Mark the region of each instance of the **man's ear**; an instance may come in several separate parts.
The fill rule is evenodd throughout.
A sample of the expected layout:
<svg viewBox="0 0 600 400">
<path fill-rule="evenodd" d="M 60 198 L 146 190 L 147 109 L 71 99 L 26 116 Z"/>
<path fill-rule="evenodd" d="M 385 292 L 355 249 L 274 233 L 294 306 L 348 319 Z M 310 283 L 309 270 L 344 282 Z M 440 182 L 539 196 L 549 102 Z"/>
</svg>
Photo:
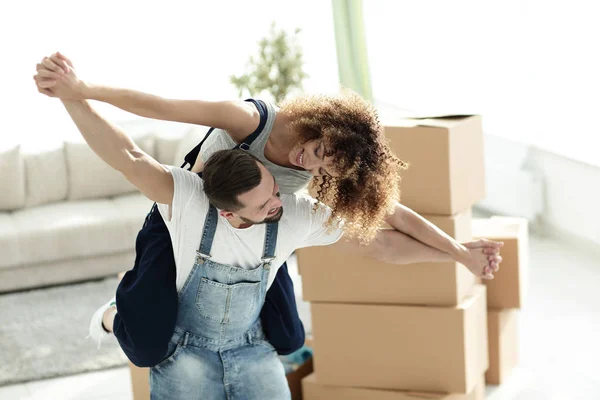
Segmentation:
<svg viewBox="0 0 600 400">
<path fill-rule="evenodd" d="M 232 212 L 223 210 L 220 210 L 218 214 L 228 219 L 232 219 L 236 217 L 236 214 Z"/>
</svg>

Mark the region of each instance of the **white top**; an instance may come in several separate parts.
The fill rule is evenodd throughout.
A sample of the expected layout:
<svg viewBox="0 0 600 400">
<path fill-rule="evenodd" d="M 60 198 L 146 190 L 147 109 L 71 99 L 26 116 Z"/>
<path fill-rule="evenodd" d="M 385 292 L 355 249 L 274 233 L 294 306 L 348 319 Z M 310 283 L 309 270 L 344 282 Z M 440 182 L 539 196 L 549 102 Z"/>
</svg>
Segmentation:
<svg viewBox="0 0 600 400">
<path fill-rule="evenodd" d="M 203 181 L 197 174 L 175 167 L 168 166 L 174 179 L 174 195 L 172 206 L 158 203 L 158 208 L 171 235 L 177 273 L 177 290 L 182 288 L 192 269 L 195 261 L 196 251 L 199 247 L 209 204 L 208 199 L 203 190 Z M 323 226 L 330 213 L 330 208 L 321 205 L 313 212 L 314 198 L 296 194 L 282 194 L 283 214 L 279 224 L 275 256 L 269 276 L 268 287 L 272 284 L 278 269 L 290 256 L 298 248 L 335 243 L 343 234 L 340 228 L 329 231 Z M 259 224 L 243 229 L 234 228 L 227 219 L 219 215 L 211 252 L 211 261 L 247 269 L 253 269 L 259 266 L 264 248 L 265 224 Z"/>
</svg>

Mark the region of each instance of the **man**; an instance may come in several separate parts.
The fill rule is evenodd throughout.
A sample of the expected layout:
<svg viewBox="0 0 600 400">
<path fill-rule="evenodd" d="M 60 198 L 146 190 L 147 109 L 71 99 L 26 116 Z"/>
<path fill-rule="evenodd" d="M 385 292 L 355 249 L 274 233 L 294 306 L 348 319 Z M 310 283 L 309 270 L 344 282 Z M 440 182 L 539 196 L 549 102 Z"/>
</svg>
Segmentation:
<svg viewBox="0 0 600 400">
<path fill-rule="evenodd" d="M 147 197 L 156 202 L 171 236 L 176 262 L 179 303 L 176 328 L 164 360 L 152 368 L 150 376 L 152 398 L 188 399 L 193 398 L 222 399 L 284 399 L 289 397 L 284 371 L 271 344 L 265 338 L 258 315 L 277 269 L 295 249 L 308 246 L 334 244 L 342 251 L 350 251 L 399 264 L 429 261 L 446 261 L 457 260 L 468 264 L 481 275 L 496 269 L 501 257 L 497 254 L 500 244 L 492 242 L 470 243 L 468 247 L 457 244 L 454 256 L 426 245 L 396 230 L 381 230 L 375 240 L 366 246 L 352 240 L 340 240 L 341 230 L 324 228 L 330 211 L 321 204 L 314 210 L 314 200 L 298 195 L 280 195 L 276 181 L 262 163 L 243 150 L 226 150 L 215 153 L 206 163 L 202 177 L 182 169 L 162 165 L 138 148 L 126 134 L 100 117 L 87 102 L 63 100 L 64 105 L 86 141 L 101 159 L 120 172 Z M 103 314 L 104 326 L 111 332 L 116 308 Z M 60 97 L 60 87 L 54 90 L 38 87 L 41 93 Z"/>
</svg>

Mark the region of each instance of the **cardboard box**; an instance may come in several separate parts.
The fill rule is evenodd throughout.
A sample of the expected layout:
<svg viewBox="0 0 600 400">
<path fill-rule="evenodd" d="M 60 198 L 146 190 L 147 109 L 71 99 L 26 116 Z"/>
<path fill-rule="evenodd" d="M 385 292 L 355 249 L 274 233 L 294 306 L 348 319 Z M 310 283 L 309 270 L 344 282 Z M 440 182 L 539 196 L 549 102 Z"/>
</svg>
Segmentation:
<svg viewBox="0 0 600 400">
<path fill-rule="evenodd" d="M 528 224 L 526 219 L 522 218 L 500 217 L 494 217 L 487 219 L 472 219 L 473 238 L 486 238 L 504 242 L 504 245 L 499 252 L 503 259 L 498 272 L 494 274 L 494 279 L 485 281 L 488 288 L 488 308 L 496 309 L 522 308 L 526 294 L 528 262 Z"/>
<path fill-rule="evenodd" d="M 488 310 L 488 335 L 489 357 L 489 368 L 485 375 L 486 383 L 495 385 L 499 385 L 503 383 L 518 363 L 518 331 L 517 326 L 518 310 L 514 309 L 506 309 L 502 310 Z"/>
<path fill-rule="evenodd" d="M 364 257 L 342 253 L 334 248 L 326 246 L 317 246 L 297 250 L 298 268 L 302 279 L 303 299 L 312 302 L 340 302 L 344 303 L 440 305 L 454 306 L 469 294 L 473 287 L 479 280 L 464 266 L 456 262 L 438 263 L 424 263 L 404 265 L 388 264 Z M 471 241 L 471 209 L 452 216 L 422 215 L 449 235 L 460 241 Z"/>
<path fill-rule="evenodd" d="M 321 384 L 317 378 L 316 374 L 313 373 L 305 378 L 302 382 L 304 400 L 485 400 L 485 384 L 482 376 L 474 389 L 466 394 L 449 394 L 426 392 L 412 392 L 362 388 L 357 388 L 337 386 L 333 386 Z"/>
<path fill-rule="evenodd" d="M 382 119 L 386 135 L 393 151 L 399 158 L 410 163 L 410 169 L 402 171 L 401 192 L 401 202 L 419 213 L 451 215 L 465 210 L 485 197 L 484 159 L 482 126 L 480 116 L 468 115 L 470 116 L 446 116 L 418 119 L 390 120 Z"/>
<path fill-rule="evenodd" d="M 319 382 L 330 385 L 385 389 L 451 393 L 469 393 L 477 384 L 488 368 L 486 295 L 484 285 L 477 285 L 470 296 L 455 307 L 420 307 L 412 306 L 311 303 L 314 344 L 314 362 Z"/>
</svg>

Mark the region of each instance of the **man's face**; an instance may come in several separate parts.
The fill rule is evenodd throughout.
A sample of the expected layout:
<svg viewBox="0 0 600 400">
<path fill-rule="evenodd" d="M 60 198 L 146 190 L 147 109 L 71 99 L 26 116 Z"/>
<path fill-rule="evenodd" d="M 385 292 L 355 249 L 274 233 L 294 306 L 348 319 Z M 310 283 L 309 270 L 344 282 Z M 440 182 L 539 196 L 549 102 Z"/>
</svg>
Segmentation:
<svg viewBox="0 0 600 400">
<path fill-rule="evenodd" d="M 279 188 L 273 176 L 262 163 L 258 163 L 261 173 L 261 181 L 259 185 L 253 189 L 239 196 L 238 200 L 243 204 L 243 208 L 233 213 L 241 218 L 240 219 L 247 223 L 254 224 L 273 222 L 279 221 L 283 213 L 282 201 L 279 197 Z"/>
</svg>

